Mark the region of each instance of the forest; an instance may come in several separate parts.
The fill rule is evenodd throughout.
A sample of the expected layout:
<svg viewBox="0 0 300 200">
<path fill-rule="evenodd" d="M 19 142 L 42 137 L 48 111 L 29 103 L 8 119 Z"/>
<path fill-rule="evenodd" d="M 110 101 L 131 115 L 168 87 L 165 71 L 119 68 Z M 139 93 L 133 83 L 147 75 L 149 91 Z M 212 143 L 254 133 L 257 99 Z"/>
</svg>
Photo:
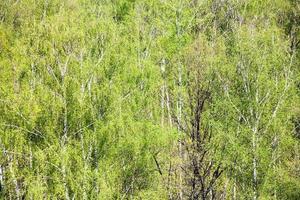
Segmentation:
<svg viewBox="0 0 300 200">
<path fill-rule="evenodd" d="M 0 0 L 0 200 L 78 199 L 125 200 L 300 200 L 300 0 Z"/>
</svg>

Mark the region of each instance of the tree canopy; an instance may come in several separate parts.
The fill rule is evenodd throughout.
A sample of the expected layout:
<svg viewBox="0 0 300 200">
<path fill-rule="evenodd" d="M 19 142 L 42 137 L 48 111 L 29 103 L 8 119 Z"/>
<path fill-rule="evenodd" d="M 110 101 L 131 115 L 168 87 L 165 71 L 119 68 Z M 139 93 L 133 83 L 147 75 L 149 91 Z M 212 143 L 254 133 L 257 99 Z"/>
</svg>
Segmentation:
<svg viewBox="0 0 300 200">
<path fill-rule="evenodd" d="M 0 4 L 0 199 L 154 199 L 202 199 L 263 199 L 300 199 L 300 4 L 298 0 L 72 0 L 2 0 Z"/>
</svg>

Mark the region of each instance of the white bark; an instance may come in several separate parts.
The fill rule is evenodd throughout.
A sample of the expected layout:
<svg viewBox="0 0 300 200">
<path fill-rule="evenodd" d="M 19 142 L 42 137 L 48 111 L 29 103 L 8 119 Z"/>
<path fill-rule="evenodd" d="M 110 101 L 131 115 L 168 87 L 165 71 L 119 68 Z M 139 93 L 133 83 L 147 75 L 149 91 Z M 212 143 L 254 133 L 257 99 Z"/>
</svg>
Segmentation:
<svg viewBox="0 0 300 200">
<path fill-rule="evenodd" d="M 165 88 L 166 92 L 165 90 L 166 96 L 166 103 L 168 115 L 169 123 L 170 128 L 172 125 L 171 111 L 170 106 L 170 100 L 168 90 L 166 85 L 165 83 Z"/>
<path fill-rule="evenodd" d="M 181 64 L 179 64 L 178 67 L 178 71 L 179 71 L 178 75 L 179 85 L 178 102 L 178 124 L 182 123 L 181 122 L 182 112 L 182 99 L 181 95 L 182 77 L 182 73 Z M 183 199 L 183 173 L 182 169 L 179 169 L 179 188 L 180 186 L 179 196 L 181 200 Z M 182 165 L 183 161 L 183 152 L 182 143 L 180 139 L 179 144 L 179 152 L 182 164 L 181 162 L 181 166 Z M 180 130 L 179 126 L 177 127 L 178 131 Z"/>
<path fill-rule="evenodd" d="M 19 200 L 20 200 L 20 189 L 16 178 L 15 175 L 13 168 L 13 157 L 11 154 L 9 157 L 9 169 L 12 177 L 12 181 L 15 187 L 15 191 L 16 199 Z"/>
<path fill-rule="evenodd" d="M 234 179 L 233 192 L 233 200 L 236 200 L 236 178 Z"/>
<path fill-rule="evenodd" d="M 161 125 L 163 128 L 164 124 L 164 84 L 161 88 Z"/>
<path fill-rule="evenodd" d="M 178 111 L 178 124 L 182 123 L 181 122 L 182 110 L 182 99 L 181 95 L 182 81 L 182 67 L 180 62 L 178 65 L 178 80 L 179 84 L 178 103 L 178 107 L 177 105 Z M 183 175 L 182 166 L 184 157 L 183 154 L 182 142 L 180 139 L 179 144 L 179 152 L 181 160 L 181 167 L 179 170 L 179 196 L 180 200 L 184 199 L 183 198 Z M 181 32 L 179 14 L 182 8 L 182 3 L 180 0 L 179 5 L 179 9 L 176 9 L 176 23 L 175 21 L 176 29 L 176 34 L 178 39 L 180 38 L 181 34 Z M 179 125 L 177 128 L 179 133 Z"/>
<path fill-rule="evenodd" d="M 87 199 L 86 186 L 86 174 L 87 168 L 86 157 L 84 149 L 84 140 L 82 132 L 80 136 L 81 140 L 81 144 L 82 154 L 82 159 L 84 163 L 83 181 L 82 184 L 83 188 L 82 188 L 83 190 L 82 199 L 85 199 L 83 200 Z"/>
<path fill-rule="evenodd" d="M 253 158 L 253 199 L 256 200 L 257 198 L 257 160 L 256 151 L 257 143 L 256 145 L 257 141 L 256 143 L 257 138 L 256 140 L 257 135 L 256 135 L 257 133 L 255 129 L 252 134 L 252 142 Z"/>
<path fill-rule="evenodd" d="M 62 169 L 63 183 L 65 192 L 65 196 L 66 200 L 70 200 L 68 186 L 67 187 L 66 173 L 65 164 L 62 165 Z"/>
<path fill-rule="evenodd" d="M 1 164 L 0 166 L 0 190 L 3 191 L 4 187 L 4 168 Z"/>
<path fill-rule="evenodd" d="M 165 76 L 164 78 L 165 74 L 164 76 L 165 72 L 165 63 L 166 65 L 165 61 L 166 62 L 164 58 L 163 58 L 160 66 L 161 70 L 161 72 L 163 79 L 163 85 L 161 87 L 161 125 L 163 128 L 164 124 L 164 115 L 165 99 Z"/>
<path fill-rule="evenodd" d="M 61 86 L 63 90 L 63 94 L 62 98 L 63 102 L 63 118 L 64 116 L 63 123 L 63 135 L 61 141 L 62 151 L 63 157 L 66 153 L 66 148 L 68 136 L 68 119 L 67 100 L 66 87 L 64 82 L 65 80 L 64 79 L 67 74 L 68 70 L 68 64 L 70 57 L 68 56 L 64 65 L 60 67 L 62 79 L 62 84 Z M 67 183 L 67 179 L 66 166 L 64 159 L 62 162 L 62 174 L 65 196 L 66 200 L 70 200 L 69 191 Z"/>
</svg>

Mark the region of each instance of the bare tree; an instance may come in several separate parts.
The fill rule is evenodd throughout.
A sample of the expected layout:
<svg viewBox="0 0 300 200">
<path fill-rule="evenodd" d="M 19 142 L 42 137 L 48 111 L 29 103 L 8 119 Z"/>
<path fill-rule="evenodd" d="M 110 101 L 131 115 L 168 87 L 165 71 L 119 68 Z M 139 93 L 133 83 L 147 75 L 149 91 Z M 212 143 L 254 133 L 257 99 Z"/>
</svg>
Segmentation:
<svg viewBox="0 0 300 200">
<path fill-rule="evenodd" d="M 210 51 L 208 50 L 201 39 L 193 45 L 192 50 L 188 54 L 185 64 L 187 65 L 185 92 L 185 107 L 180 118 L 176 115 L 174 119 L 180 130 L 185 136 L 180 145 L 183 145 L 184 152 L 182 169 L 184 174 L 183 181 L 184 181 L 183 192 L 184 196 L 189 199 L 217 199 L 217 190 L 216 188 L 217 182 L 224 170 L 220 162 L 213 158 L 214 151 L 211 147 L 213 135 L 212 130 L 208 122 L 204 117 L 205 112 L 207 111 L 210 105 L 212 98 L 210 87 L 211 79 L 214 77 L 208 77 L 205 75 L 209 63 L 205 63 L 203 57 L 205 57 L 206 51 Z"/>
</svg>

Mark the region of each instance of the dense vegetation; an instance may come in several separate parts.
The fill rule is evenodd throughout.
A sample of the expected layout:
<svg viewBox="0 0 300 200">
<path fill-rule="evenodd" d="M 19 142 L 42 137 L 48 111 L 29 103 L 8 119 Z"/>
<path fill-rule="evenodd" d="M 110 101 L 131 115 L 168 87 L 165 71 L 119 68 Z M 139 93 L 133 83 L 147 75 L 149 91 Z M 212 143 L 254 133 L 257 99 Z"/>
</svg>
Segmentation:
<svg viewBox="0 0 300 200">
<path fill-rule="evenodd" d="M 287 199 L 300 200 L 300 6 L 299 0 L 73 0 L 0 0 L 0 199 L 194 199 Z"/>
</svg>

